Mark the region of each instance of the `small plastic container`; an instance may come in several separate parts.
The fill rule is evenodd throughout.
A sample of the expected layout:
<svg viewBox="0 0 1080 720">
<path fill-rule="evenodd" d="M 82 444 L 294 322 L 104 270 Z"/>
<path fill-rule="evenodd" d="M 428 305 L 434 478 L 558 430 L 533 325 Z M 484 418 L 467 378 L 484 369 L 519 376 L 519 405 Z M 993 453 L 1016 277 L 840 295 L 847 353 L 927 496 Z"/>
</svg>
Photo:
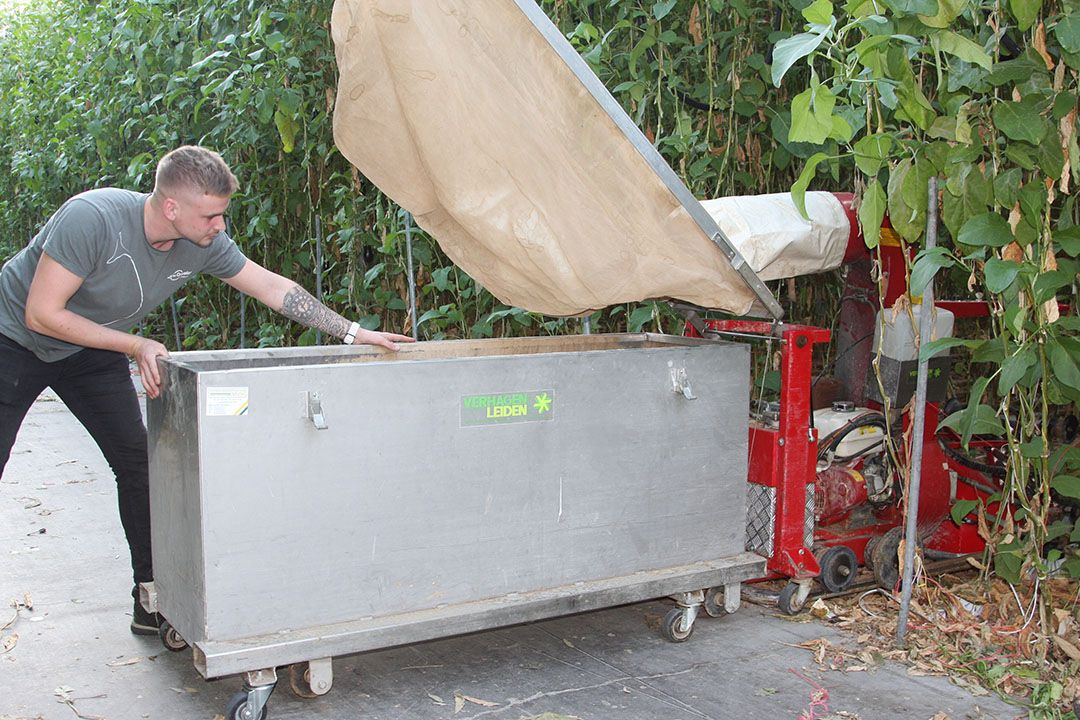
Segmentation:
<svg viewBox="0 0 1080 720">
<path fill-rule="evenodd" d="M 922 305 L 913 305 L 911 315 L 904 311 L 897 313 L 894 319 L 892 310 L 879 311 L 876 320 L 873 348 L 875 356 L 880 348 L 883 356 L 902 362 L 918 360 L 918 351 L 915 340 L 919 332 L 919 325 L 923 309 Z M 954 314 L 947 309 L 935 307 L 932 312 L 934 322 L 931 334 L 931 340 L 953 336 Z M 942 350 L 933 357 L 946 354 L 949 350 Z"/>
</svg>

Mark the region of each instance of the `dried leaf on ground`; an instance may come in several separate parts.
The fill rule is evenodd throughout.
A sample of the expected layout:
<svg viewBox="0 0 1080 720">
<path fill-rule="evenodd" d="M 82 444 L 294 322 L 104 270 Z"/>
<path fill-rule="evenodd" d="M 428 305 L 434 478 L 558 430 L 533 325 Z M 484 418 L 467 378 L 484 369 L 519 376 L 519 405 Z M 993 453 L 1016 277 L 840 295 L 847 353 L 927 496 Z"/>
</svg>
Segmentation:
<svg viewBox="0 0 1080 720">
<path fill-rule="evenodd" d="M 9 652 L 11 650 L 17 645 L 19 638 L 18 633 L 11 633 L 13 634 L 3 637 L 0 641 L 0 654 Z"/>
<path fill-rule="evenodd" d="M 436 704 L 441 706 L 445 706 L 446 704 L 444 700 L 441 697 L 431 693 L 427 693 L 427 696 Z"/>
<path fill-rule="evenodd" d="M 139 657 L 132 657 L 130 658 L 122 659 L 118 659 L 108 663 L 107 664 L 108 667 L 118 667 L 132 665 L 139 662 L 142 659 Z"/>
</svg>

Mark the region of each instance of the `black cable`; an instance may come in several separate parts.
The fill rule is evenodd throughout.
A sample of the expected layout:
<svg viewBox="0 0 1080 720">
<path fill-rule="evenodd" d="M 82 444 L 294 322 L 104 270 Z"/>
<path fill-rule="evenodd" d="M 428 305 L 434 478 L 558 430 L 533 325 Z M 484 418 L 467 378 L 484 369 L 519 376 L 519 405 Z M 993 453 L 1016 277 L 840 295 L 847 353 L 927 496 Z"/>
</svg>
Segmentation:
<svg viewBox="0 0 1080 720">
<path fill-rule="evenodd" d="M 979 462 L 947 443 L 945 438 L 939 435 L 937 439 L 944 453 L 959 464 L 969 469 L 975 470 L 992 477 L 1004 478 L 1006 474 L 1006 468 L 1002 466 Z M 977 481 L 964 480 L 968 484 L 978 488 L 980 486 L 973 484 Z M 991 494 L 997 490 L 990 490 Z"/>
</svg>

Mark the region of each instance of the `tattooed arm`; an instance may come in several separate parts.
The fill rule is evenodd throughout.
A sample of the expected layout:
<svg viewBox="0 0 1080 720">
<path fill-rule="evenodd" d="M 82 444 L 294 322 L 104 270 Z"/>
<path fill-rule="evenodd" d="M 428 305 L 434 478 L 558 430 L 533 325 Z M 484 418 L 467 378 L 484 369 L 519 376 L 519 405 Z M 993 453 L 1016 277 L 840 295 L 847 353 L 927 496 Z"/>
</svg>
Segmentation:
<svg viewBox="0 0 1080 720">
<path fill-rule="evenodd" d="M 238 274 L 224 280 L 227 284 L 255 298 L 290 319 L 343 340 L 353 323 L 316 300 L 313 296 L 294 282 L 268 270 L 249 259 Z M 365 344 L 380 345 L 392 350 L 398 350 L 396 342 L 412 342 L 413 338 L 399 334 L 368 330 L 361 328 L 355 334 L 354 344 Z"/>
</svg>

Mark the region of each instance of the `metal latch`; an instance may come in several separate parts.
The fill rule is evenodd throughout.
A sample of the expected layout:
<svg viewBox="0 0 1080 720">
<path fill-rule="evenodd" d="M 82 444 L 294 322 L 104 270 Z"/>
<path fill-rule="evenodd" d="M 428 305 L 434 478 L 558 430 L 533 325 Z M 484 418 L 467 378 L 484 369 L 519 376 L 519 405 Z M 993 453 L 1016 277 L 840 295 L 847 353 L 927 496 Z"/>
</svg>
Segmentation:
<svg viewBox="0 0 1080 720">
<path fill-rule="evenodd" d="M 307 416 L 312 422 L 314 426 L 317 430 L 324 430 L 328 428 L 321 405 L 321 401 L 319 393 L 314 391 L 307 391 Z"/>
<path fill-rule="evenodd" d="M 686 399 L 693 400 L 697 399 L 693 393 L 691 385 L 684 367 L 676 368 L 673 363 L 669 361 L 669 367 L 674 393 L 683 395 Z"/>
</svg>

